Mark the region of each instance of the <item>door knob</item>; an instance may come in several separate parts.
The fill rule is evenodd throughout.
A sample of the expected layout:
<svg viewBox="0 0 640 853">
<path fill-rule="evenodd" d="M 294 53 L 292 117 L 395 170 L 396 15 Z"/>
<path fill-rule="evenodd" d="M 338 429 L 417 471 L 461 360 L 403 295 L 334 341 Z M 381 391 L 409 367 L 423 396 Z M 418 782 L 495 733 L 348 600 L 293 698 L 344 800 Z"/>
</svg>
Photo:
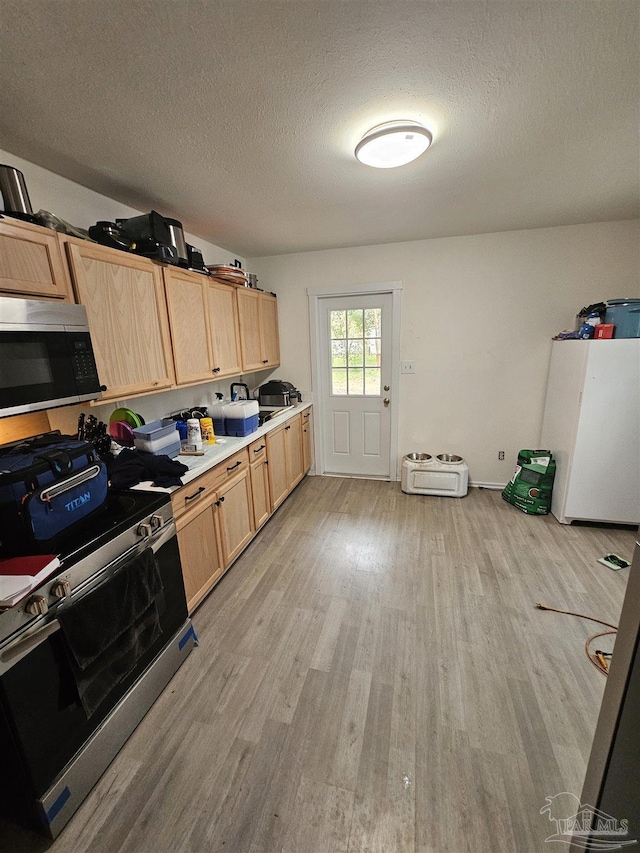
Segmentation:
<svg viewBox="0 0 640 853">
<path fill-rule="evenodd" d="M 390 403 L 390 399 L 388 398 L 384 398 L 383 403 L 385 407 L 388 407 Z"/>
<path fill-rule="evenodd" d="M 390 390 L 390 386 L 388 385 L 384 385 L 384 391 L 388 391 Z"/>
</svg>

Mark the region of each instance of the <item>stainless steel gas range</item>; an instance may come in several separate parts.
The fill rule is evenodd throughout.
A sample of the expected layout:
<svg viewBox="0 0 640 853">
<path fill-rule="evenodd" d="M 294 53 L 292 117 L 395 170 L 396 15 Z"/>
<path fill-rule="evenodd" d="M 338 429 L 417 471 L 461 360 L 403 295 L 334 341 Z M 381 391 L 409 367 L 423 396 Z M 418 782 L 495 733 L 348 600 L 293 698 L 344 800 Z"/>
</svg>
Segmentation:
<svg viewBox="0 0 640 853">
<path fill-rule="evenodd" d="M 111 493 L 103 509 L 67 533 L 55 546 L 62 566 L 21 603 L 0 613 L 0 813 L 7 819 L 56 837 L 198 641 L 188 617 L 174 522 L 168 494 L 135 492 Z"/>
</svg>

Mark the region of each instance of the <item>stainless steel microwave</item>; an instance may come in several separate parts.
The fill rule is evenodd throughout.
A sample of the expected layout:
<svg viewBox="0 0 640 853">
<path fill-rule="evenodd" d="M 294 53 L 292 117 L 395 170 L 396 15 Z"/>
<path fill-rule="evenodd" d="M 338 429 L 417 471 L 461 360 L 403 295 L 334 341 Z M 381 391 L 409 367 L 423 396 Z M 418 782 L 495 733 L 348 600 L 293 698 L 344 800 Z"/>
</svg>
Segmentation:
<svg viewBox="0 0 640 853">
<path fill-rule="evenodd" d="M 84 306 L 67 303 L 58 303 L 8 297 L 0 297 L 0 417 L 8 416 L 73 404 L 99 398 L 101 390 Z"/>
</svg>

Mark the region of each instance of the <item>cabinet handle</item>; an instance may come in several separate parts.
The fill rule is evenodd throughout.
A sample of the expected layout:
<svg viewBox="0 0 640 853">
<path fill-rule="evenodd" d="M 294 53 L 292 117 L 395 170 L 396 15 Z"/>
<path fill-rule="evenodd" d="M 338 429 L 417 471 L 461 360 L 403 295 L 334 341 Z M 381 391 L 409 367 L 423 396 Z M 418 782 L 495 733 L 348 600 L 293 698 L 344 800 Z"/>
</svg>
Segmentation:
<svg viewBox="0 0 640 853">
<path fill-rule="evenodd" d="M 266 461 L 265 459 L 264 464 L 264 465 L 268 465 L 269 464 L 267 459 Z"/>
<path fill-rule="evenodd" d="M 223 503 L 225 500 L 225 496 L 221 496 L 219 500 L 219 503 Z"/>
<path fill-rule="evenodd" d="M 219 367 L 217 367 L 213 369 L 212 372 L 215 373 L 219 372 L 222 369 Z"/>
<path fill-rule="evenodd" d="M 262 360 L 263 365 L 264 364 L 267 364 L 268 363 L 268 359 L 266 359 Z"/>
<path fill-rule="evenodd" d="M 220 500 L 218 500 L 214 502 L 214 505 L 217 507 L 221 506 L 220 505 Z"/>
<path fill-rule="evenodd" d="M 196 498 L 203 492 L 206 490 L 206 487 L 202 486 L 193 494 L 185 497 L 185 503 L 192 500 Z"/>
<path fill-rule="evenodd" d="M 262 444 L 259 448 L 253 450 L 254 454 L 261 452 L 264 448 L 265 450 L 266 445 Z"/>
<path fill-rule="evenodd" d="M 225 498 L 224 496 L 221 496 L 218 500 L 214 502 L 216 507 L 218 507 L 224 502 Z"/>
<path fill-rule="evenodd" d="M 243 463 L 239 460 L 233 466 L 229 467 L 226 468 L 227 472 L 230 472 L 234 470 Z"/>
<path fill-rule="evenodd" d="M 285 426 L 285 430 L 287 431 L 290 430 L 291 426 L 289 425 L 290 426 Z"/>
<path fill-rule="evenodd" d="M 108 386 L 104 385 L 102 385 L 101 384 L 100 389 L 102 392 L 106 392 L 108 390 Z"/>
</svg>

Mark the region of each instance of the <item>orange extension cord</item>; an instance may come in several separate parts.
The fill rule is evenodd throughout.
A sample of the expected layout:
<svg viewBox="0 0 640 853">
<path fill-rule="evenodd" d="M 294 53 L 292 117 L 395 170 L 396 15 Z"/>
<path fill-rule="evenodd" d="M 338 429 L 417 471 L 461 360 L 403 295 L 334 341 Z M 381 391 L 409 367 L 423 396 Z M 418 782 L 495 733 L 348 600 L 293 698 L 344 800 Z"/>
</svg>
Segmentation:
<svg viewBox="0 0 640 853">
<path fill-rule="evenodd" d="M 596 633 L 588 638 L 585 644 L 585 651 L 589 659 L 596 668 L 606 676 L 608 675 L 608 666 L 605 659 L 602 655 L 595 655 L 591 653 L 590 648 L 592 642 L 601 637 L 616 634 L 619 627 L 612 624 L 587 615 L 575 612 L 551 607 L 541 603 L 537 603 L 536 608 L 574 616 L 592 621 L 612 629 L 613 630 Z"/>
</svg>

